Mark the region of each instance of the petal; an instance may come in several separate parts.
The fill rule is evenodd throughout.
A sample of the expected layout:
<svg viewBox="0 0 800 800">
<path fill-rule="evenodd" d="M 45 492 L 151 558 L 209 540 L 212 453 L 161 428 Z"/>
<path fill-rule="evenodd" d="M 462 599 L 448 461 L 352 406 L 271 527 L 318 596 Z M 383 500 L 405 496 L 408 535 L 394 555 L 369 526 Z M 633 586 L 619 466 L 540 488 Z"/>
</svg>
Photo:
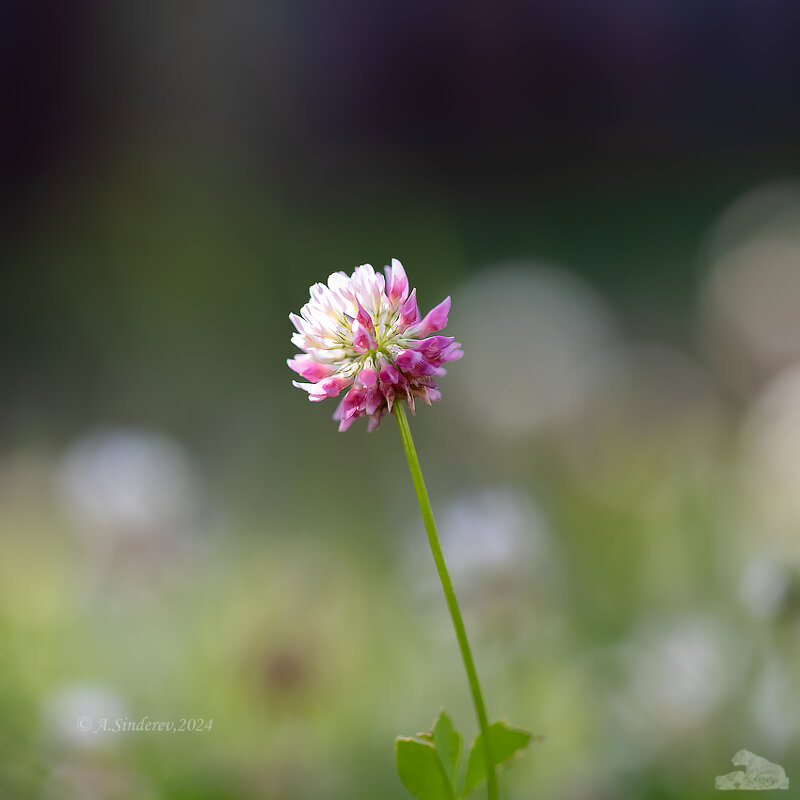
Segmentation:
<svg viewBox="0 0 800 800">
<path fill-rule="evenodd" d="M 395 308 L 405 302 L 409 291 L 409 283 L 404 269 L 401 263 L 398 259 L 392 259 L 391 267 L 386 267 L 387 283 L 387 292 L 391 305 Z"/>
<path fill-rule="evenodd" d="M 419 335 L 423 335 L 443 329 L 447 324 L 448 316 L 451 304 L 451 297 L 448 297 L 435 307 L 428 313 L 417 327 L 416 331 Z"/>
<path fill-rule="evenodd" d="M 296 381 L 292 381 L 293 386 L 294 386 L 305 391 L 309 394 L 309 400 L 313 402 L 319 402 L 328 396 L 321 390 L 319 384 L 315 383 L 305 383 Z"/>
<path fill-rule="evenodd" d="M 455 338 L 444 336 L 433 336 L 422 340 L 412 348 L 421 353 L 426 359 L 430 360 L 435 358 L 448 347 L 453 344 Z"/>
<path fill-rule="evenodd" d="M 367 415 L 371 415 L 374 414 L 381 404 L 383 397 L 378 387 L 373 386 L 367 390 L 365 400 L 365 410 Z"/>
<path fill-rule="evenodd" d="M 303 383 L 296 381 L 292 382 L 294 386 L 308 392 L 310 400 L 318 402 L 328 397 L 336 397 L 351 381 L 340 376 L 332 376 L 316 383 Z"/>
<path fill-rule="evenodd" d="M 360 353 L 369 350 L 373 350 L 377 348 L 377 343 L 373 337 L 365 327 L 357 320 L 352 324 L 353 340 L 353 346 L 356 352 Z"/>
<path fill-rule="evenodd" d="M 371 433 L 380 426 L 381 420 L 384 413 L 380 411 L 370 416 L 368 428 L 368 432 Z"/>
<path fill-rule="evenodd" d="M 349 429 L 349 428 L 353 423 L 357 417 L 349 417 L 349 418 L 341 420 L 338 429 L 339 432 L 344 432 Z"/>
<path fill-rule="evenodd" d="M 453 342 L 450 346 L 439 355 L 438 359 L 438 363 L 442 363 L 457 360 L 463 357 L 464 353 L 461 349 L 461 345 L 457 342 Z"/>
<path fill-rule="evenodd" d="M 342 398 L 332 416 L 334 420 L 340 420 L 342 419 L 345 402 L 345 398 Z"/>
<path fill-rule="evenodd" d="M 378 375 L 375 370 L 369 368 L 365 368 L 361 370 L 356 378 L 356 383 L 359 387 L 366 388 L 372 387 L 377 383 Z"/>
<path fill-rule="evenodd" d="M 395 395 L 397 396 L 404 397 L 409 404 L 413 406 L 413 399 L 410 390 L 410 386 L 409 382 L 405 376 L 401 374 L 398 380 L 395 390 Z"/>
<path fill-rule="evenodd" d="M 366 402 L 366 395 L 364 390 L 352 388 L 345 397 L 342 405 L 341 418 L 343 421 L 353 417 L 362 416 Z"/>
<path fill-rule="evenodd" d="M 287 364 L 290 368 L 309 381 L 316 382 L 331 375 L 335 369 L 331 364 L 323 364 L 316 361 L 309 355 L 305 354 L 301 354 L 292 359 L 287 359 Z"/>
<path fill-rule="evenodd" d="M 380 386 L 380 390 L 385 399 L 387 403 L 387 408 L 390 413 L 394 403 L 395 395 L 395 391 L 393 386 L 383 382 Z"/>
<path fill-rule="evenodd" d="M 382 367 L 380 374 L 380 379 L 383 384 L 396 384 L 400 377 L 400 373 L 395 366 L 387 364 Z"/>
<path fill-rule="evenodd" d="M 338 271 L 329 275 L 328 282 L 329 289 L 333 292 L 338 292 L 349 287 L 350 283 L 350 278 L 344 271 Z"/>
<path fill-rule="evenodd" d="M 416 295 L 416 289 L 412 289 L 410 294 L 401 309 L 400 314 L 400 328 L 404 329 L 411 325 L 416 324 L 419 319 L 419 310 L 417 306 Z"/>
<path fill-rule="evenodd" d="M 411 373 L 417 375 L 432 375 L 437 373 L 437 368 L 430 363 L 417 351 L 408 349 L 400 352 L 395 359 L 396 363 L 404 373 Z"/>
<path fill-rule="evenodd" d="M 296 314 L 290 312 L 289 318 L 297 330 L 301 334 L 306 334 L 306 321 Z"/>
<path fill-rule="evenodd" d="M 327 397 L 335 397 L 346 387 L 351 383 L 351 380 L 340 376 L 333 376 L 322 380 L 319 384 Z"/>
<path fill-rule="evenodd" d="M 395 362 L 400 369 L 404 372 L 411 372 L 417 364 L 424 360 L 422 355 L 414 350 L 408 349 L 400 352 L 395 358 Z"/>
<path fill-rule="evenodd" d="M 359 323 L 370 333 L 374 333 L 375 330 L 373 321 L 371 317 L 363 307 L 357 298 L 356 301 L 358 312 L 356 318 Z"/>
</svg>

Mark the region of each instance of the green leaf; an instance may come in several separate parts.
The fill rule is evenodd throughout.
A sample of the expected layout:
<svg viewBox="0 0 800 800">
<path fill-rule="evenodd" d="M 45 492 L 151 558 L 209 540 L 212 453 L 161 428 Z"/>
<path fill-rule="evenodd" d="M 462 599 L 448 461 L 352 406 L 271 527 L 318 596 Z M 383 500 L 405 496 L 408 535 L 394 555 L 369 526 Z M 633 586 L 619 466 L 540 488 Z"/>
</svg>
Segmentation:
<svg viewBox="0 0 800 800">
<path fill-rule="evenodd" d="M 508 761 L 513 755 L 528 745 L 532 737 L 530 733 L 521 729 L 512 728 L 500 721 L 489 726 L 489 735 L 493 760 L 496 766 Z M 477 735 L 469 754 L 463 792 L 462 796 L 466 795 L 486 778 L 486 769 L 484 745 L 482 733 Z"/>
<path fill-rule="evenodd" d="M 401 781 L 407 790 L 419 800 L 455 800 L 453 787 L 433 743 L 420 738 L 406 737 L 397 737 L 396 742 L 396 759 L 397 771 Z"/>
<path fill-rule="evenodd" d="M 451 719 L 442 708 L 434 723 L 432 733 L 432 740 L 452 786 L 456 786 L 462 747 L 462 736 L 454 729 Z"/>
</svg>

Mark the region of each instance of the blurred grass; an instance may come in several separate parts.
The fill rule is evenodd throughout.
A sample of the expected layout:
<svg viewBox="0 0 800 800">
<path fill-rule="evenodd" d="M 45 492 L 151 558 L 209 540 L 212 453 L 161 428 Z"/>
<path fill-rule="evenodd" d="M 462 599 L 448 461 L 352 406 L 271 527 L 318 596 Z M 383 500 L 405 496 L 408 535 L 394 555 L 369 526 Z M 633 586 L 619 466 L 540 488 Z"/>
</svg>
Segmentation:
<svg viewBox="0 0 800 800">
<path fill-rule="evenodd" d="M 4 558 L 0 562 L 0 625 L 6 645 L 0 654 L 2 791 L 6 797 L 40 797 L 55 765 L 68 763 L 141 777 L 155 798 L 283 798 L 405 797 L 394 776 L 391 745 L 394 735 L 424 729 L 443 701 L 463 731 L 475 731 L 453 641 L 447 636 L 444 603 L 418 600 L 399 559 L 404 545 L 387 540 L 421 535 L 394 432 L 389 425 L 366 446 L 396 461 L 376 483 L 406 512 L 380 516 L 387 499 L 375 503 L 346 480 L 339 506 L 326 507 L 323 475 L 308 474 L 307 503 L 293 521 L 226 518 L 189 561 L 171 561 L 140 585 L 130 573 L 92 575 L 90 547 L 74 535 L 51 498 L 49 460 L 7 467 L 0 508 Z M 571 481 L 551 460 L 546 471 L 512 467 L 505 477 L 539 495 L 558 534 L 557 545 L 567 583 L 561 596 L 534 599 L 525 586 L 517 603 L 552 603 L 556 624 L 537 626 L 537 616 L 504 634 L 490 626 L 475 641 L 492 713 L 547 735 L 504 779 L 506 797 L 711 797 L 714 775 L 725 772 L 732 753 L 744 746 L 760 751 L 747 729 L 747 680 L 708 717 L 656 746 L 635 741 L 614 708 L 614 696 L 627 687 L 618 652 L 645 619 L 707 613 L 731 626 L 742 639 L 740 657 L 752 665 L 762 644 L 731 591 L 736 576 L 721 558 L 727 549 L 726 508 L 733 489 L 722 461 L 704 481 L 672 464 L 653 480 L 659 499 L 624 480 L 627 462 L 616 464 L 618 481 L 606 473 L 602 502 Z M 63 687 L 85 684 L 110 687 L 121 696 L 131 719 L 214 718 L 212 732 L 119 735 L 108 744 L 70 741 L 47 724 L 48 705 Z M 360 438 L 337 439 L 340 460 L 363 447 Z M 772 642 L 770 651 L 792 660 L 792 648 Z M 443 452 L 431 460 L 445 473 L 452 458 Z M 790 775 L 799 766 L 787 750 L 782 762 Z M 659 730 L 659 719 L 644 722 Z"/>
</svg>

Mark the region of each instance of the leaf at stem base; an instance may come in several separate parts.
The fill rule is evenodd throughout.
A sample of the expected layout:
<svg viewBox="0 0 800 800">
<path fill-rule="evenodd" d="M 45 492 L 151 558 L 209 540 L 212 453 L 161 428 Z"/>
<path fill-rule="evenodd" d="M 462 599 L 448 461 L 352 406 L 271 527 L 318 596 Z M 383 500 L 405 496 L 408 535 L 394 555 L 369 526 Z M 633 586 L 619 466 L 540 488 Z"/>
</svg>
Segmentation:
<svg viewBox="0 0 800 800">
<path fill-rule="evenodd" d="M 432 740 L 410 737 L 397 737 L 396 742 L 396 764 L 399 777 L 406 789 L 419 800 L 454 800 L 454 788 Z"/>
<path fill-rule="evenodd" d="M 498 722 L 489 726 L 489 734 L 491 745 L 491 753 L 495 766 L 499 766 L 510 759 L 531 742 L 532 734 L 524 730 L 510 727 L 503 722 Z M 474 741 L 469 754 L 463 790 L 461 797 L 465 796 L 486 779 L 486 768 L 483 736 L 479 733 Z"/>
</svg>

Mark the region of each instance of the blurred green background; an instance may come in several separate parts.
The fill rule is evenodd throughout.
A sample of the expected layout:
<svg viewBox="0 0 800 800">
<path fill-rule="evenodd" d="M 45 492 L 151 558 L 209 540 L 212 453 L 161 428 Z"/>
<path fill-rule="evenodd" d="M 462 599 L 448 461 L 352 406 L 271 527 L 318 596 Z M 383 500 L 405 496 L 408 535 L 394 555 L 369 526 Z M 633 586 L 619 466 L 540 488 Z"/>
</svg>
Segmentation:
<svg viewBox="0 0 800 800">
<path fill-rule="evenodd" d="M 578 800 L 705 798 L 743 747 L 784 766 L 792 782 L 800 781 L 800 198 L 798 10 L 793 3 L 522 3 L 212 2 L 112 4 L 10 0 L 2 9 L 2 196 L 0 330 L 0 797 L 93 800 L 406 798 L 393 770 L 393 737 L 426 729 L 442 704 L 469 737 L 476 731 L 466 685 L 392 419 L 368 437 L 363 424 L 338 435 L 331 404 L 313 405 L 291 385 L 288 313 L 304 305 L 309 285 L 336 270 L 401 258 L 425 310 L 452 294 L 450 326 L 466 352 L 442 382 L 442 403 L 418 411 L 412 425 L 492 715 L 546 736 L 502 779 L 503 797 Z M 199 731 L 103 733 L 99 720 L 204 720 Z"/>
</svg>

